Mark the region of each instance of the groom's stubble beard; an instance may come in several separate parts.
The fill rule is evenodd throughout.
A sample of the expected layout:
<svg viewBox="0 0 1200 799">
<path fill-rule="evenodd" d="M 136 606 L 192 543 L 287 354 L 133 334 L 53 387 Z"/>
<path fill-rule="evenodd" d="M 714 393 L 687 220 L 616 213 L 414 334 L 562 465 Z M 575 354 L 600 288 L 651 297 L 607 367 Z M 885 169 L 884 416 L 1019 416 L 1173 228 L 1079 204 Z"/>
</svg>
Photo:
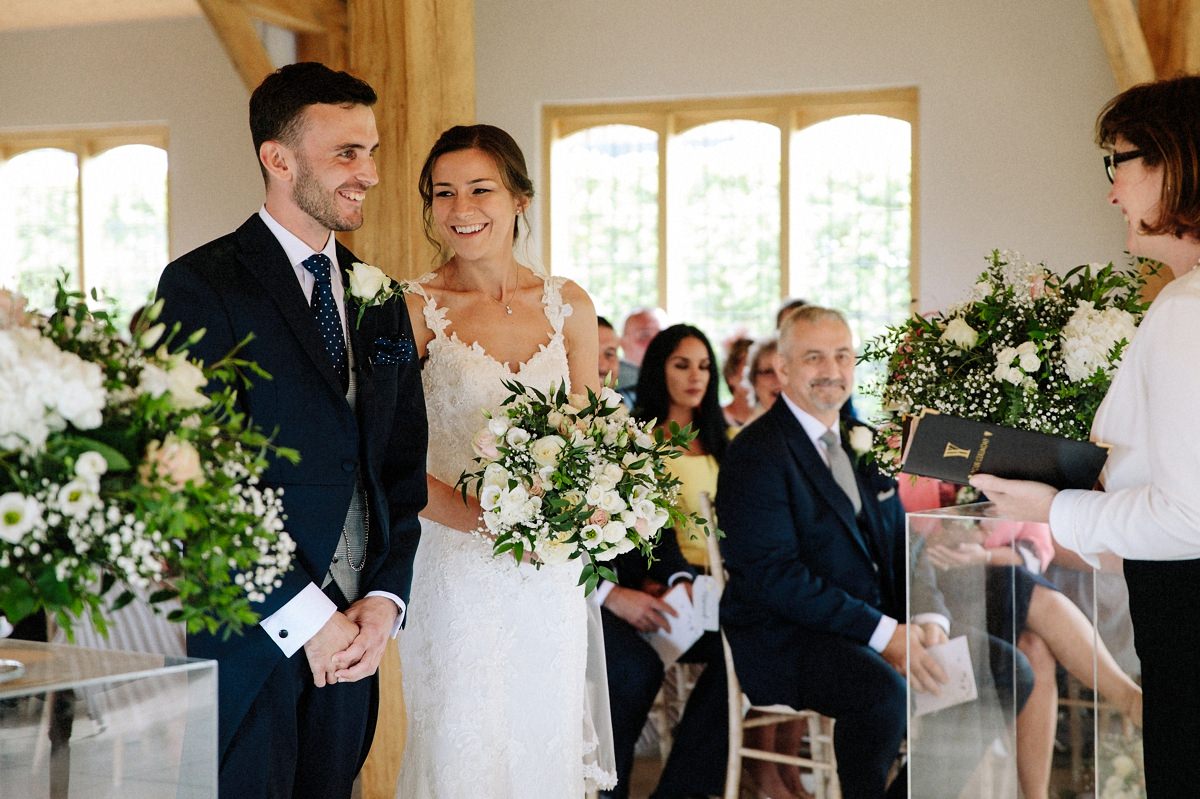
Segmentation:
<svg viewBox="0 0 1200 799">
<path fill-rule="evenodd" d="M 348 218 L 341 213 L 336 206 L 336 190 L 327 192 L 313 173 L 307 160 L 301 153 L 297 152 L 297 175 L 292 191 L 292 199 L 297 207 L 328 230 L 339 232 L 355 231 L 362 226 L 364 220 L 361 209 L 356 218 Z M 366 192 L 368 187 L 355 185 L 344 185 L 338 188 L 348 188 Z"/>
</svg>

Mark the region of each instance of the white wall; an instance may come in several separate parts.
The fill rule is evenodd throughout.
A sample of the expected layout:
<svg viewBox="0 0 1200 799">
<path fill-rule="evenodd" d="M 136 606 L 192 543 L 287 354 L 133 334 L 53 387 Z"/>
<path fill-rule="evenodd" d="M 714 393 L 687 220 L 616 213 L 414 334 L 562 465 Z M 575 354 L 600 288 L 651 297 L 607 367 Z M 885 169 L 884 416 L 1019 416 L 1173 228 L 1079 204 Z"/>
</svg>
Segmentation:
<svg viewBox="0 0 1200 799">
<path fill-rule="evenodd" d="M 887 86 L 917 86 L 920 93 L 920 220 L 921 308 L 935 308 L 960 299 L 992 247 L 1009 248 L 1062 269 L 1082 262 L 1123 258 L 1121 220 L 1104 202 L 1108 186 L 1092 136 L 1095 115 L 1116 88 L 1087 3 L 1037 0 L 728 0 L 476 0 L 477 119 L 509 129 L 523 147 L 540 183 L 540 106 L 549 103 L 832 90 Z"/>
<path fill-rule="evenodd" d="M 144 123 L 167 124 L 169 131 L 171 254 L 172 258 L 235 228 L 262 203 L 262 186 L 247 124 L 248 95 L 214 33 L 204 19 L 0 33 L 0 129 L 12 129 Z"/>
</svg>

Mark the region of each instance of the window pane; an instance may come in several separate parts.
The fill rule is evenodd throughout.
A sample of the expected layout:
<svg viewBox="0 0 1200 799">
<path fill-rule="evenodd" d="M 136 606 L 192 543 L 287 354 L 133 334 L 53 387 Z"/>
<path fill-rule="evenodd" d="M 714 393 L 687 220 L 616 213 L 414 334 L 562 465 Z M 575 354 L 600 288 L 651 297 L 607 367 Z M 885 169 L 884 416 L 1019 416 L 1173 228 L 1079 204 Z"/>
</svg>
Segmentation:
<svg viewBox="0 0 1200 799">
<path fill-rule="evenodd" d="M 780 206 L 779 189 L 781 134 L 777 126 L 743 120 L 713 122 L 690 130 L 672 140 L 669 153 L 668 298 L 671 319 L 696 324 L 716 342 L 740 326 L 756 335 L 771 330 L 780 289 L 779 236 L 780 232 Z"/>
<path fill-rule="evenodd" d="M 147 145 L 127 145 L 107 151 L 85 163 L 84 181 L 85 279 L 89 293 L 93 288 L 115 300 L 119 315 L 125 318 L 148 299 L 168 258 L 167 233 L 167 153 L 163 149 Z"/>
<path fill-rule="evenodd" d="M 856 115 L 833 119 L 796 132 L 792 145 L 791 276 L 798 296 L 845 311 L 859 345 L 909 314 L 911 294 L 910 272 L 911 206 L 911 125 L 904 121 L 876 115 Z M 860 371 L 859 383 L 870 377 Z"/>
<path fill-rule="evenodd" d="M 586 129 L 554 143 L 552 158 L 553 245 L 552 260 L 554 272 L 575 280 L 590 293 L 598 311 L 619 328 L 622 317 L 635 307 L 658 304 L 658 135 L 652 131 L 628 125 L 608 125 Z"/>
<path fill-rule="evenodd" d="M 77 191 L 78 167 L 76 154 L 62 150 L 46 148 L 26 152 L 0 164 L 0 251 L 7 255 L 0 259 L 0 286 L 15 288 L 28 298 L 30 308 L 44 311 L 52 308 L 55 280 L 64 268 L 69 273 L 68 288 L 77 287 L 78 263 L 78 202 Z"/>
</svg>

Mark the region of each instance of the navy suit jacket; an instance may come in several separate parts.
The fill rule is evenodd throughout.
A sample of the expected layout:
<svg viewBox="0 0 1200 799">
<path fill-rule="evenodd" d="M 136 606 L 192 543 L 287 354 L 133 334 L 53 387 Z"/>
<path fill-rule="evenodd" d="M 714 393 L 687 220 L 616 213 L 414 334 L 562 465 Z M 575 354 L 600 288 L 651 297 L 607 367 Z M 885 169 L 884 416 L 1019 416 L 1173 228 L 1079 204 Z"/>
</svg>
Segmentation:
<svg viewBox="0 0 1200 799">
<path fill-rule="evenodd" d="M 265 617 L 277 611 L 309 583 L 321 585 L 338 542 L 358 473 L 367 492 L 370 523 L 366 564 L 361 576 L 361 591 L 386 590 L 407 601 L 420 530 L 417 514 L 426 504 L 427 421 L 418 362 L 406 306 L 400 297 L 366 310 L 359 327 L 354 301 L 346 298 L 351 344 L 355 355 L 356 405 L 352 410 L 323 347 L 309 305 L 283 248 L 256 213 L 233 233 L 198 248 L 168 265 L 161 276 L 157 295 L 164 300 L 163 320 L 180 322 L 185 335 L 202 327 L 206 333 L 190 354 L 212 363 L 248 335 L 254 336 L 240 354 L 265 369 L 273 379 L 254 379 L 250 387 L 239 389 L 239 407 L 280 446 L 298 449 L 302 460 L 296 465 L 274 458 L 263 477 L 263 485 L 282 489 L 287 529 L 297 544 L 292 570 L 255 610 Z M 284 657 L 276 643 L 257 625 L 226 640 L 205 634 L 188 636 L 188 654 L 219 660 L 219 750 L 223 752 L 264 681 Z M 344 271 L 357 258 L 339 243 L 337 253 L 345 287 L 350 285 Z"/>
<path fill-rule="evenodd" d="M 782 400 L 734 437 L 722 461 L 716 499 L 718 521 L 726 536 L 720 544 L 730 579 L 721 603 L 721 619 L 735 656 L 739 678 L 754 702 L 762 703 L 786 701 L 794 692 L 790 670 L 779 665 L 788 662 L 816 636 L 833 634 L 866 646 L 884 614 L 902 621 L 906 618 L 904 516 L 892 481 L 860 461 L 856 473 L 863 507 L 858 521 L 851 503 L 789 407 Z M 926 610 L 942 611 L 932 594 L 921 598 Z"/>
</svg>

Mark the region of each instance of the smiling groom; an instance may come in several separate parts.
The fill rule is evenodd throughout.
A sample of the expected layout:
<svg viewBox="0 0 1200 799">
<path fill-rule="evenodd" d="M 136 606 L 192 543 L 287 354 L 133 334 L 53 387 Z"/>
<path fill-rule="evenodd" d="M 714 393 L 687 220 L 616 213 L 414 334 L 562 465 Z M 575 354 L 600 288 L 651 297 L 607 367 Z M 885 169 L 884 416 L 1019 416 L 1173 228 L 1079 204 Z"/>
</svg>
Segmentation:
<svg viewBox="0 0 1200 799">
<path fill-rule="evenodd" d="M 349 281 L 349 267 L 357 260 L 332 234 L 361 227 L 363 198 L 378 179 L 373 157 L 378 142 L 371 87 L 357 78 L 313 62 L 287 66 L 267 77 L 250 98 L 250 126 L 266 188 L 265 204 L 238 229 L 168 264 L 158 284 L 166 321 L 180 321 L 185 335 L 202 328 L 207 331 L 191 353 L 212 363 L 249 335 L 254 337 L 240 354 L 265 369 L 273 379 L 255 379 L 239 393 L 239 407 L 263 429 L 276 432 L 274 443 L 300 451 L 298 465 L 274 458 L 262 482 L 283 492 L 287 529 L 296 542 L 295 567 L 256 609 L 261 624 L 227 640 L 204 634 L 188 636 L 188 655 L 219 661 L 219 776 L 221 797 L 303 797 L 345 799 L 371 745 L 377 701 L 376 672 L 384 647 L 403 621 L 419 533 L 417 513 L 424 506 L 427 426 L 419 367 L 405 304 L 399 297 L 357 297 Z"/>
</svg>

